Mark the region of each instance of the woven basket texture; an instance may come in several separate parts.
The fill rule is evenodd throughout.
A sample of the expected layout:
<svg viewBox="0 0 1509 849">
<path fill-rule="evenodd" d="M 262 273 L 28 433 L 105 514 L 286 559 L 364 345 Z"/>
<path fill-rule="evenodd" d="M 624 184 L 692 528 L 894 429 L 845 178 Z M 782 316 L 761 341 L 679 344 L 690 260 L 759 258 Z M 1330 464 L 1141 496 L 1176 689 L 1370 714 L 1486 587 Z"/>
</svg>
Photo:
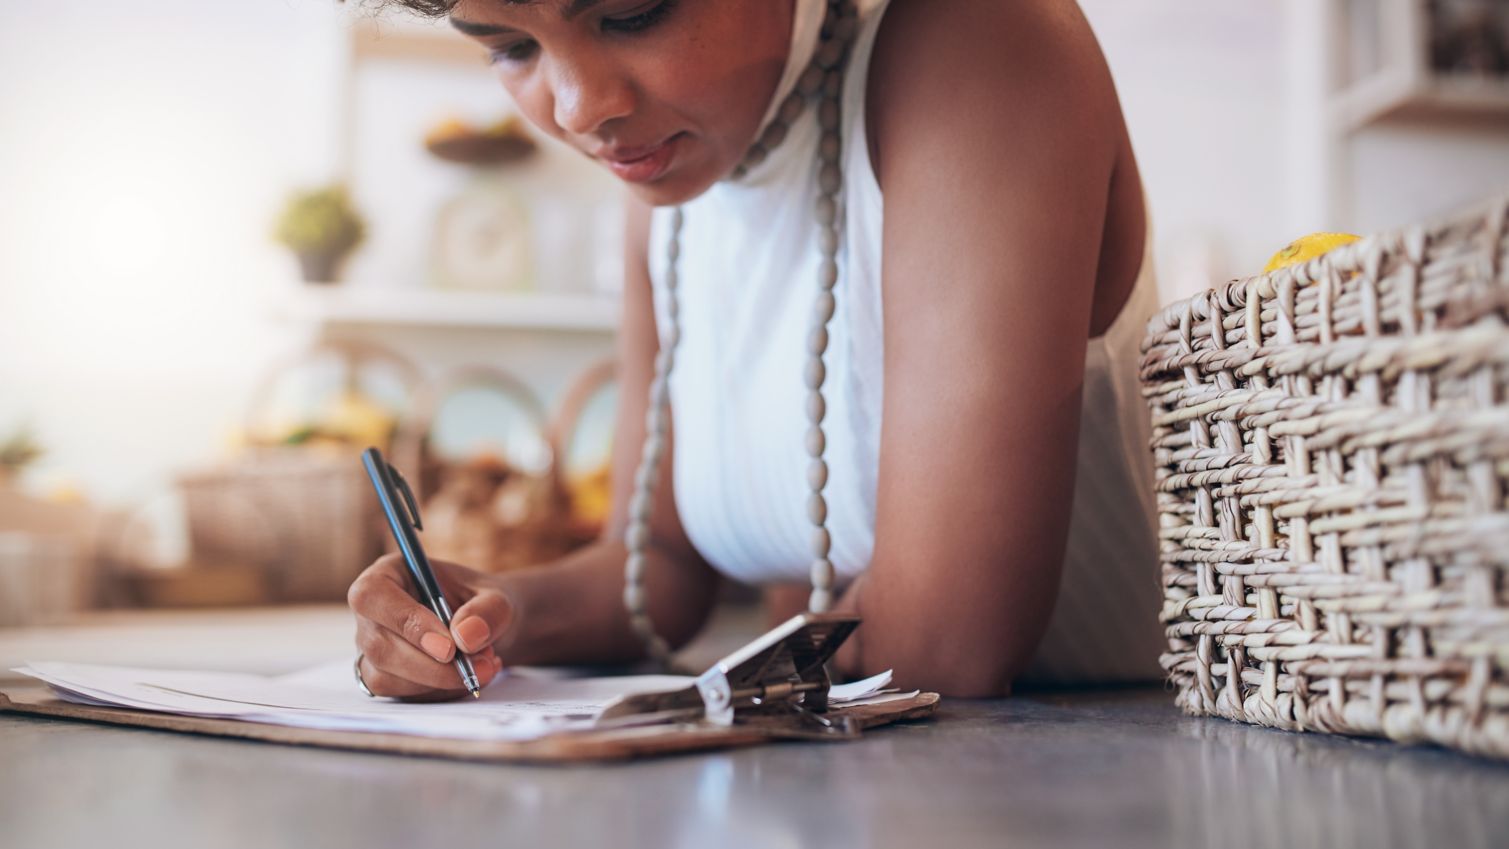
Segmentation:
<svg viewBox="0 0 1509 849">
<path fill-rule="evenodd" d="M 191 549 L 196 560 L 258 566 L 265 570 L 275 602 L 329 602 L 342 600 L 354 577 L 381 554 L 384 529 L 378 522 L 382 514 L 374 491 L 363 470 L 346 456 L 328 456 L 295 447 L 260 447 L 238 461 L 221 468 L 182 474 L 177 482 L 185 500 Z"/>
<path fill-rule="evenodd" d="M 1141 368 L 1144 395 L 1151 409 L 1160 519 L 1163 610 L 1169 649 L 1161 659 L 1184 711 L 1280 728 L 1434 743 L 1495 758 L 1509 758 L 1509 412 L 1509 228 L 1509 193 L 1447 219 L 1371 236 L 1301 264 L 1239 281 L 1167 307 L 1149 322 Z"/>
</svg>

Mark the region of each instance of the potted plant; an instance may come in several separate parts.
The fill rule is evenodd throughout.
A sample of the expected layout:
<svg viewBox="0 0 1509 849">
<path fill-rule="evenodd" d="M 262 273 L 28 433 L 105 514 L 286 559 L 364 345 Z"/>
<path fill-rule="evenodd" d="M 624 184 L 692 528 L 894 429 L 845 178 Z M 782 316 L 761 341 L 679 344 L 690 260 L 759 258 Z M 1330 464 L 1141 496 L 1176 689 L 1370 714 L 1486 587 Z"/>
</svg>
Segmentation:
<svg viewBox="0 0 1509 849">
<path fill-rule="evenodd" d="M 291 249 L 298 256 L 305 281 L 326 283 L 337 281 L 341 264 L 349 254 L 365 237 L 365 223 L 353 207 L 346 189 L 339 184 L 328 187 L 295 193 L 290 199 L 277 223 L 275 234 L 277 241 Z"/>
<path fill-rule="evenodd" d="M 25 468 L 41 456 L 43 452 L 42 448 L 35 440 L 29 427 L 22 426 L 7 437 L 0 439 L 0 488 L 5 488 L 23 472 Z"/>
</svg>

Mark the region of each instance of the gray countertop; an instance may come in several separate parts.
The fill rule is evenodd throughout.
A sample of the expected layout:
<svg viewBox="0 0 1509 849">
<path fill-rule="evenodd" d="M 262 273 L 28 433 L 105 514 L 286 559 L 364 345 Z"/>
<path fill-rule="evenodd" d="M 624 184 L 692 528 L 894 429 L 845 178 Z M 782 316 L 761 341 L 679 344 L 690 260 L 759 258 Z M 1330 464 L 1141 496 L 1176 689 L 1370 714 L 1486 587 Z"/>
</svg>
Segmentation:
<svg viewBox="0 0 1509 849">
<path fill-rule="evenodd" d="M 934 720 L 872 731 L 853 743 L 792 743 L 615 765 L 556 767 L 500 766 L 273 745 L 0 714 L 0 849 L 175 847 L 193 848 L 558 846 L 679 847 L 891 846 L 923 849 L 983 846 L 1248 847 L 1423 847 L 1461 849 L 1504 846 L 1509 827 L 1509 766 L 1433 749 L 1251 728 L 1222 720 L 1184 718 L 1161 687 L 1028 693 L 997 701 L 945 701 Z M 54 627 L 0 632 L 0 662 L 50 659 L 273 672 L 350 652 L 350 614 L 335 608 L 222 614 L 111 614 Z M 723 615 L 695 652 L 707 663 L 760 629 L 757 615 Z"/>
<path fill-rule="evenodd" d="M 874 731 L 854 743 L 792 743 L 615 765 L 549 767 L 497 766 L 270 745 L 24 717 L 0 716 L 0 845 L 22 849 L 105 846 L 194 847 L 622 846 L 626 847 L 963 846 L 1501 847 L 1509 822 L 1509 767 L 1437 750 L 1280 732 L 1181 716 L 1161 689 L 1029 694 L 991 702 L 948 702 L 934 720 Z"/>
</svg>

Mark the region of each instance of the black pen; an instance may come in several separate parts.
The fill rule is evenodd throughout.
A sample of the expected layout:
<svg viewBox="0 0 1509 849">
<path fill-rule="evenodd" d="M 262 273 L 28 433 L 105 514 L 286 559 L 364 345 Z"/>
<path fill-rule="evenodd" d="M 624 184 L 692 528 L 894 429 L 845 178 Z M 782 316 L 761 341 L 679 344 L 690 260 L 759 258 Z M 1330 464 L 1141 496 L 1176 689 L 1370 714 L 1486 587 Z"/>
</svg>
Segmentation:
<svg viewBox="0 0 1509 849">
<path fill-rule="evenodd" d="M 362 454 L 363 463 L 372 482 L 390 527 L 423 602 L 432 610 L 449 632 L 452 619 L 452 611 L 435 577 L 417 534 L 422 526 L 416 501 L 409 485 L 399 471 L 385 460 L 377 448 L 369 447 Z M 464 687 L 476 698 L 480 698 L 480 685 L 473 666 L 458 645 L 454 662 Z"/>
</svg>

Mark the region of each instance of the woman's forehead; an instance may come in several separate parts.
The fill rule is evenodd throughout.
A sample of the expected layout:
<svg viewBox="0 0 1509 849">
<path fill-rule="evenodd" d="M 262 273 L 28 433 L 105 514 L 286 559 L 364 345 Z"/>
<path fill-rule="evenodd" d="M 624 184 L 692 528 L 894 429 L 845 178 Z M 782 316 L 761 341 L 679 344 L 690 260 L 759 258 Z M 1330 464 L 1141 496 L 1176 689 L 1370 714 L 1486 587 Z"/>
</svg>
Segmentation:
<svg viewBox="0 0 1509 849">
<path fill-rule="evenodd" d="M 489 35 L 497 28 L 489 26 L 488 21 L 495 18 L 500 12 L 523 8 L 539 11 L 555 10 L 563 19 L 570 20 L 602 4 L 606 0 L 459 0 L 453 5 L 449 16 L 452 24 L 459 30 L 469 35 Z"/>
</svg>

